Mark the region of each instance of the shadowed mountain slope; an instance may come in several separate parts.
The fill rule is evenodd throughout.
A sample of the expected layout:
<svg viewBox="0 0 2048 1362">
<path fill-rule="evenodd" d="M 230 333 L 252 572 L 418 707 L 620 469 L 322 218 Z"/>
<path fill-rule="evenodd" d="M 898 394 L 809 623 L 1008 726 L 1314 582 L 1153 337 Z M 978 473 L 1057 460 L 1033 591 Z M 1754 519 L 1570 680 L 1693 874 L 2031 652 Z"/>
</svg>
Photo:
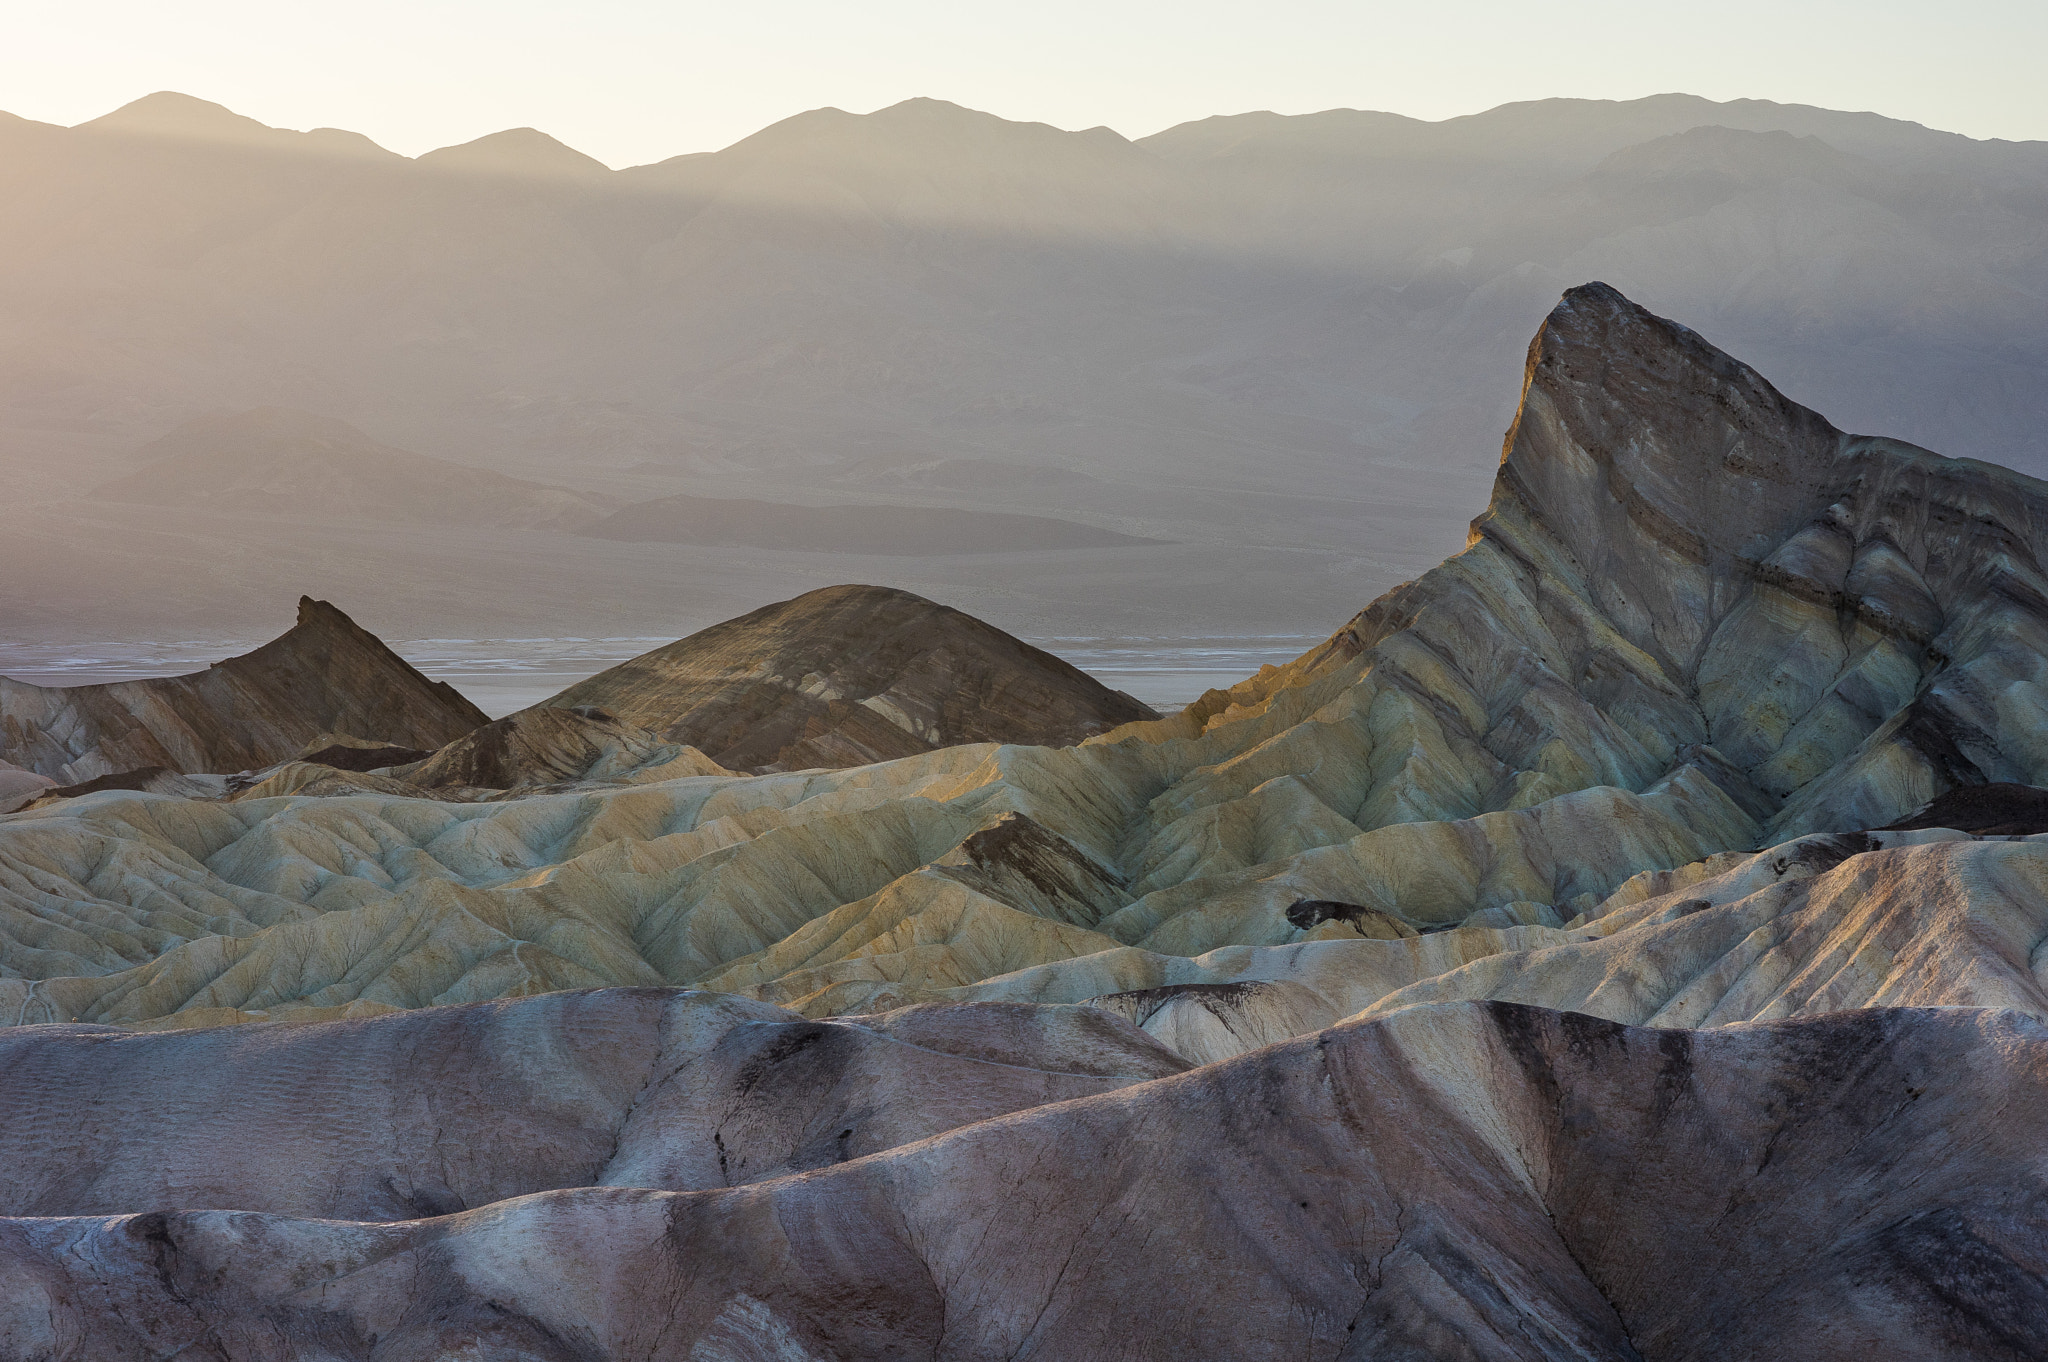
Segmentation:
<svg viewBox="0 0 2048 1362">
<path fill-rule="evenodd" d="M 968 742 L 1068 745 L 1130 721 L 1155 717 L 1149 708 L 1054 657 L 963 613 L 899 590 L 841 585 L 767 607 L 648 653 L 578 683 L 545 702 L 549 707 L 596 706 L 675 741 L 699 748 L 726 766 L 753 772 L 854 765 Z"/>
<path fill-rule="evenodd" d="M 544 180 L 603 180 L 613 174 L 608 167 L 531 127 L 505 130 L 458 145 L 437 149 L 419 157 L 420 164 L 436 169 L 481 177 Z"/>
<path fill-rule="evenodd" d="M 322 733 L 338 733 L 415 748 L 436 749 L 489 719 L 445 683 L 430 681 L 330 603 L 301 598 L 296 626 L 270 644 L 192 675 L 64 688 L 44 688 L 0 677 L 0 752 L 17 765 L 70 782 L 150 766 L 185 772 L 236 772 L 288 760 Z"/>
</svg>

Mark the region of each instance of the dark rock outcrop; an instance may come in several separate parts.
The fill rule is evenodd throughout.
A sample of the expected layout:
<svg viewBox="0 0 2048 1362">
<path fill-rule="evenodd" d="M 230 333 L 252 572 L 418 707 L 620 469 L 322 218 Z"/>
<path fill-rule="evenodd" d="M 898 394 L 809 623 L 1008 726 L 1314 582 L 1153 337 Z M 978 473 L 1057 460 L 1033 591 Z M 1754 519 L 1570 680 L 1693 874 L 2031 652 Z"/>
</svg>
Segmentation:
<svg viewBox="0 0 2048 1362">
<path fill-rule="evenodd" d="M 424 761 L 435 753 L 398 744 L 354 739 L 345 735 L 323 734 L 298 755 L 297 760 L 322 765 L 349 772 L 366 772 Z"/>
<path fill-rule="evenodd" d="M 1997 782 L 1978 785 L 1965 785 L 1946 791 L 1907 818 L 1893 823 L 1881 831 L 1950 828 L 1983 836 L 2033 835 L 2048 832 L 2048 789 L 2009 782 Z"/>
</svg>

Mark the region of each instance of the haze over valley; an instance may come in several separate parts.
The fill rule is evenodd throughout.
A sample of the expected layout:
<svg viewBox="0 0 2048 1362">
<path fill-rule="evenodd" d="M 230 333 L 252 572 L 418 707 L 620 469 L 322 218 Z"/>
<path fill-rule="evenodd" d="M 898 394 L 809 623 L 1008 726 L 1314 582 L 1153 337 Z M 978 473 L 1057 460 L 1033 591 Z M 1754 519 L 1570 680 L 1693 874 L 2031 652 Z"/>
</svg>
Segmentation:
<svg viewBox="0 0 2048 1362">
<path fill-rule="evenodd" d="M 1695 325 L 1839 422 L 2032 471 L 2047 471 L 2048 146 L 1972 140 L 1873 115 L 1672 95 L 1622 103 L 1554 99 L 1436 123 L 1365 112 L 1214 117 L 1140 139 L 1006 121 L 938 101 L 796 115 L 726 149 L 615 172 L 534 130 L 513 130 L 409 160 L 341 131 L 275 131 L 192 96 L 160 93 L 77 128 L 0 119 L 0 463 L 12 490 L 0 552 L 0 638 L 9 643 L 259 641 L 282 628 L 300 591 L 336 598 L 385 638 L 667 638 L 833 581 L 868 581 L 920 591 L 1030 638 L 1310 636 L 1459 547 L 1500 452 L 1527 336 L 1563 288 L 1596 277 Z M 859 533 L 826 543 L 793 510 L 781 540 L 723 545 L 593 536 L 591 524 L 678 497 L 830 508 L 833 517 L 960 513 L 1031 517 L 973 556 L 954 552 L 971 519 L 876 555 Z"/>
</svg>

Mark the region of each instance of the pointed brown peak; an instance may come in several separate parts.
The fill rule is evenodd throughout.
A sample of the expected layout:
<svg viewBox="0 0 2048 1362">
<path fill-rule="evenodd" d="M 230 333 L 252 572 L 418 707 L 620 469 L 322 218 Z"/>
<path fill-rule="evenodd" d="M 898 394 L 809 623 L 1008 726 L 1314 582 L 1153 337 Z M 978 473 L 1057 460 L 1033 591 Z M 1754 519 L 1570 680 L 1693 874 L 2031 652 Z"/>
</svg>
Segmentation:
<svg viewBox="0 0 2048 1362">
<path fill-rule="evenodd" d="M 488 716 L 446 684 L 430 680 L 331 603 L 302 596 L 295 626 L 269 643 L 197 673 L 102 685 L 64 688 L 11 687 L 10 732 L 0 739 L 0 755 L 55 777 L 135 770 L 148 765 L 189 773 L 253 770 L 290 759 L 317 738 L 340 735 L 423 750 L 437 749 L 488 721 Z"/>
<path fill-rule="evenodd" d="M 219 665 L 310 722 L 310 732 L 333 732 L 434 750 L 489 721 L 489 717 L 447 683 L 431 680 L 331 602 L 302 595 L 293 628 L 264 646 Z"/>
<path fill-rule="evenodd" d="M 1522 403 L 1508 435 L 1492 508 L 1479 526 L 1517 504 L 1587 563 L 1600 560 L 1645 537 L 1691 561 L 1755 553 L 1816 513 L 1812 502 L 1841 456 L 1841 434 L 1821 416 L 1787 399 L 1759 374 L 1682 325 L 1655 315 L 1603 282 L 1568 290 L 1543 324 L 1530 348 Z"/>
<path fill-rule="evenodd" d="M 426 705 L 419 716 L 430 737 L 439 732 L 449 733 L 433 745 L 438 746 L 489 721 L 489 717 L 447 683 L 428 679 L 382 640 L 330 602 L 301 595 L 295 627 L 271 646 L 291 642 L 303 644 L 315 640 L 333 640 L 359 652 L 380 674 L 375 683 L 359 686 L 349 701 L 371 709 L 386 701 L 401 702 L 418 698 L 411 693 L 423 690 L 435 702 Z M 361 734 L 389 741 L 383 734 Z M 361 732 L 335 725 L 336 731 Z M 385 687 L 396 687 L 386 695 Z"/>
<path fill-rule="evenodd" d="M 349 616 L 329 602 L 303 595 L 298 599 L 296 627 L 350 631 L 367 635 Z"/>
</svg>

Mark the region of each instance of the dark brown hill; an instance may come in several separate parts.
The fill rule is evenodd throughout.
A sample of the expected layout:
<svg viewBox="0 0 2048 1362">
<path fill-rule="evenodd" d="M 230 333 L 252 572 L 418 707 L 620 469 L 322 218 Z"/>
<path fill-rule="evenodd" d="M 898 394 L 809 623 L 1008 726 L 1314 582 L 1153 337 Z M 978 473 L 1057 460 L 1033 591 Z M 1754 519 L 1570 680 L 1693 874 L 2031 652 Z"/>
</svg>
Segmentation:
<svg viewBox="0 0 2048 1362">
<path fill-rule="evenodd" d="M 733 770 L 772 771 L 861 764 L 957 744 L 990 741 L 1063 747 L 1126 722 L 1156 717 L 1153 710 L 1063 661 L 960 611 L 890 587 L 847 585 L 821 589 L 714 626 L 580 682 L 544 703 L 557 707 L 597 706 L 630 723 L 699 749 Z"/>
<path fill-rule="evenodd" d="M 188 773 L 241 771 L 290 759 L 319 735 L 337 733 L 435 750 L 488 721 L 488 716 L 445 683 L 431 681 L 330 603 L 302 597 L 295 627 L 269 644 L 190 675 L 74 687 L 41 687 L 0 676 L 0 758 L 70 784 L 150 766 Z"/>
</svg>

